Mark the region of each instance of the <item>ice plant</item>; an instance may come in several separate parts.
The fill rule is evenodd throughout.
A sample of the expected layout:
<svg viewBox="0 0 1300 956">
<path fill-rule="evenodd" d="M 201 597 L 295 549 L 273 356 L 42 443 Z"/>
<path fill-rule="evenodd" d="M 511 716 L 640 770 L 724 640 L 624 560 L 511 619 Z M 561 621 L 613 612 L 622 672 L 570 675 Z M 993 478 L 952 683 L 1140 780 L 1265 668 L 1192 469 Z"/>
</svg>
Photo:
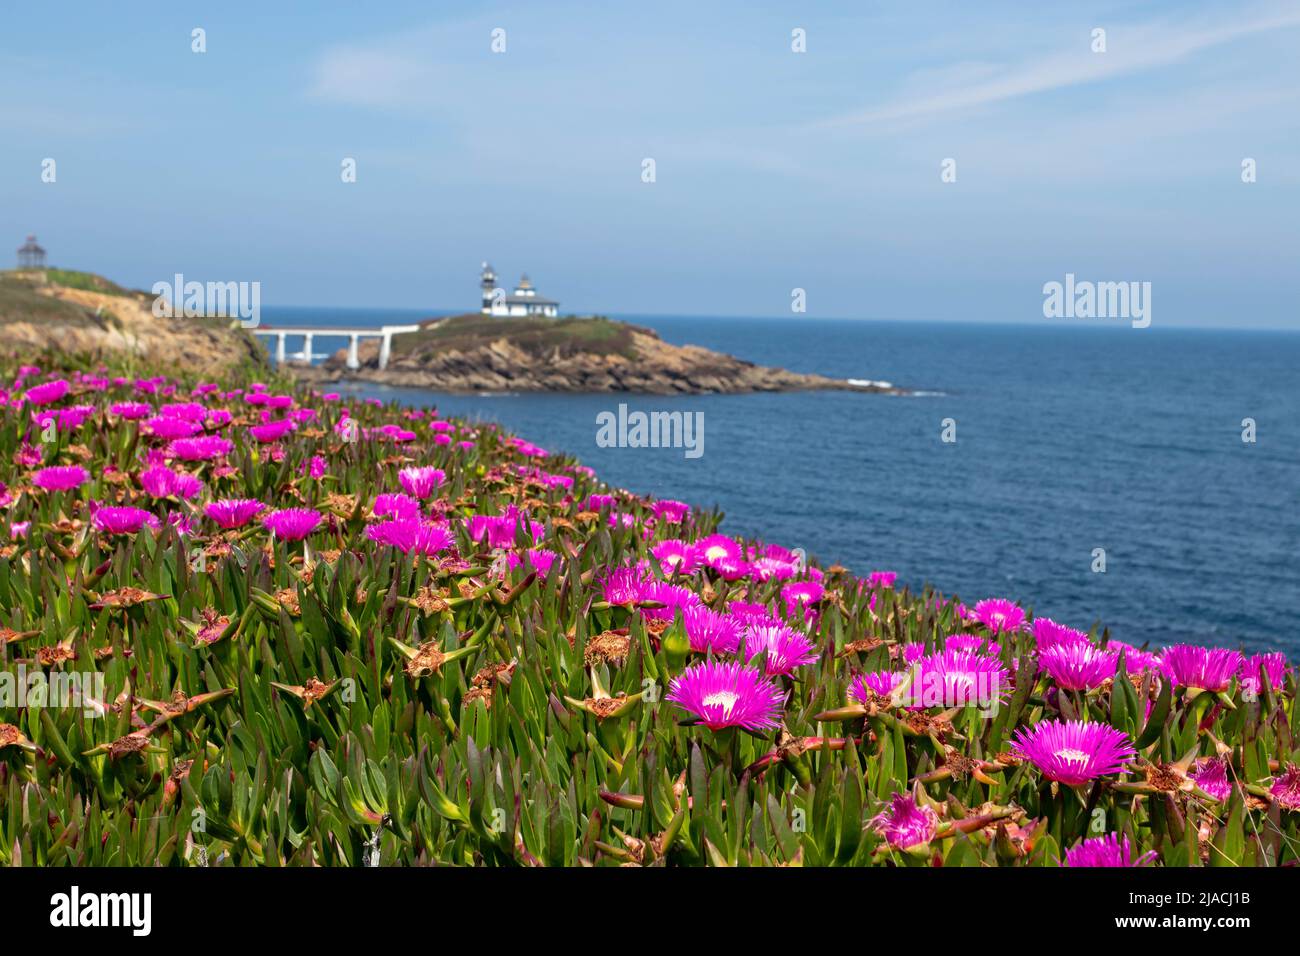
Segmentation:
<svg viewBox="0 0 1300 956">
<path fill-rule="evenodd" d="M 730 727 L 741 727 L 747 730 L 757 731 L 777 726 L 784 695 L 779 687 L 757 670 L 734 661 L 723 662 L 707 661 L 692 665 L 672 681 L 665 699 L 696 716 L 699 723 L 715 731 Z"/>
<path fill-rule="evenodd" d="M 1034 618 L 1032 625 L 1032 631 L 1038 648 L 1040 652 L 1062 644 L 1089 642 L 1088 635 L 1084 632 L 1058 623 L 1050 618 Z"/>
<path fill-rule="evenodd" d="M 454 543 L 454 537 L 446 528 L 415 518 L 401 517 L 378 522 L 367 527 L 367 536 L 370 540 L 391 546 L 405 553 L 413 552 L 425 555 L 430 555 L 449 549 Z"/>
<path fill-rule="evenodd" d="M 1104 724 L 1054 719 L 1023 727 L 1014 735 L 1015 752 L 1032 763 L 1049 779 L 1073 786 L 1081 785 L 1100 777 L 1119 773 L 1123 768 L 1123 762 L 1135 754 L 1124 733 Z"/>
<path fill-rule="evenodd" d="M 1232 788 L 1228 778 L 1228 768 L 1226 760 L 1221 757 L 1205 757 L 1195 762 L 1191 777 L 1192 781 L 1203 791 L 1212 798 L 1221 802 L 1227 799 L 1231 793 Z"/>
<path fill-rule="evenodd" d="M 258 514 L 267 508 L 266 504 L 254 499 L 225 499 L 212 502 L 206 506 L 205 512 L 219 527 L 229 530 L 245 526 Z"/>
<path fill-rule="evenodd" d="M 1281 808 L 1291 811 L 1300 811 L 1300 767 L 1295 764 L 1288 764 L 1284 772 L 1276 777 L 1269 791 L 1275 803 Z"/>
<path fill-rule="evenodd" d="M 1114 677 L 1118 656 L 1115 652 L 1101 649 L 1087 642 L 1061 642 L 1039 653 L 1037 660 L 1039 665 L 1063 690 L 1084 691 L 1099 688 L 1105 681 Z"/>
<path fill-rule="evenodd" d="M 64 379 L 58 379 L 35 386 L 27 390 L 24 397 L 26 401 L 34 405 L 44 405 L 51 404 L 60 400 L 70 391 L 70 383 Z"/>
<path fill-rule="evenodd" d="M 676 573 L 685 575 L 690 574 L 700 567 L 702 559 L 696 546 L 679 539 L 668 539 L 661 542 L 651 549 L 651 553 L 660 562 L 664 575 Z"/>
<path fill-rule="evenodd" d="M 766 653 L 765 671 L 769 676 L 788 675 L 797 668 L 815 662 L 819 656 L 816 647 L 806 635 L 785 625 L 751 625 L 745 631 L 743 640 L 746 660 L 751 661 L 761 653 Z"/>
<path fill-rule="evenodd" d="M 405 494 L 398 493 L 378 494 L 371 508 L 373 515 L 377 518 L 415 519 L 420 517 L 422 510 L 419 501 Z"/>
<path fill-rule="evenodd" d="M 996 634 L 1007 632 L 1017 632 L 1024 626 L 1025 612 L 1012 602 L 1004 599 L 987 599 L 977 603 L 974 609 L 975 618 Z"/>
<path fill-rule="evenodd" d="M 168 447 L 168 454 L 183 461 L 208 461 L 228 454 L 234 447 L 232 442 L 219 436 L 212 435 L 200 437 L 174 440 Z"/>
<path fill-rule="evenodd" d="M 739 649 L 742 633 L 742 625 L 731 616 L 718 613 L 706 606 L 688 607 L 683 613 L 683 623 L 692 651 L 699 653 L 712 653 L 716 655 L 733 654 Z"/>
<path fill-rule="evenodd" d="M 1128 836 L 1111 833 L 1100 837 L 1086 839 L 1067 851 L 1063 865 L 1070 867 L 1144 867 L 1159 855 L 1153 850 L 1134 857 Z"/>
<path fill-rule="evenodd" d="M 1238 676 L 1244 693 L 1256 696 L 1262 692 L 1263 685 L 1260 675 L 1266 675 L 1270 686 L 1274 691 L 1280 690 L 1285 681 L 1287 663 L 1285 655 L 1279 652 L 1252 655 L 1244 659 L 1239 667 Z"/>
<path fill-rule="evenodd" d="M 306 539 L 316 528 L 322 519 L 321 514 L 311 509 L 297 508 L 289 508 L 272 511 L 264 517 L 263 522 L 277 540 L 296 541 Z"/>
<path fill-rule="evenodd" d="M 429 497 L 437 486 L 445 481 L 446 475 L 443 470 L 432 467 L 408 467 L 398 471 L 398 479 L 405 491 L 416 498 L 423 500 Z"/>
<path fill-rule="evenodd" d="M 79 487 L 88 481 L 90 476 L 86 469 L 80 466 L 53 466 L 41 469 L 33 476 L 32 483 L 38 487 L 48 491 L 68 491 Z"/>
<path fill-rule="evenodd" d="M 919 805 L 913 797 L 906 793 L 894 793 L 887 808 L 870 821 L 872 828 L 882 835 L 890 847 L 903 851 L 928 845 L 935 835 L 938 822 L 937 814 L 930 807 Z"/>
<path fill-rule="evenodd" d="M 1241 666 L 1243 656 L 1238 652 L 1220 648 L 1210 649 L 1194 645 L 1181 644 L 1168 647 L 1162 655 L 1161 670 L 1175 686 L 1214 692 L 1219 692 L 1227 689 Z"/>
<path fill-rule="evenodd" d="M 972 706 L 984 709 L 993 707 L 1010 690 L 1010 674 L 1000 660 L 977 652 L 954 650 L 945 650 L 920 657 L 912 666 L 913 680 L 902 696 L 908 707 L 928 708 L 935 707 L 947 708 Z"/>
<path fill-rule="evenodd" d="M 161 527 L 159 519 L 150 512 L 135 507 L 125 506 L 107 506 L 96 509 L 91 522 L 99 530 L 109 534 L 136 534 L 146 525 L 153 528 Z"/>
</svg>

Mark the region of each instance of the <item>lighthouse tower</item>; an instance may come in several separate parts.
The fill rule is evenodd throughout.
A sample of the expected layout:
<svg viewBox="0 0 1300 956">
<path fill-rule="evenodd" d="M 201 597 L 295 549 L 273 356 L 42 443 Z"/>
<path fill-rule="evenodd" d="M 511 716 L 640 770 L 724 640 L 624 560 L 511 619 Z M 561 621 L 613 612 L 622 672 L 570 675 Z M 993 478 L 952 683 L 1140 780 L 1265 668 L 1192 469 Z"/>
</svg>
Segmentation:
<svg viewBox="0 0 1300 956">
<path fill-rule="evenodd" d="M 493 269 L 489 263 L 485 261 L 482 264 L 481 282 L 482 296 L 481 314 L 491 314 L 494 299 L 497 288 L 496 284 L 497 278 Z"/>
</svg>

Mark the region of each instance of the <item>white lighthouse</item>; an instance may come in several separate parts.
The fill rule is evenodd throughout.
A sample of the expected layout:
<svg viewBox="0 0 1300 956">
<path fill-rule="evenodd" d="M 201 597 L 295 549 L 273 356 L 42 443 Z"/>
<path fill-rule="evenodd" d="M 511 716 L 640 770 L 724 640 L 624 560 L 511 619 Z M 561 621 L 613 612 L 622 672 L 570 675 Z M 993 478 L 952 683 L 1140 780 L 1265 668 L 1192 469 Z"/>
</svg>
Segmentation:
<svg viewBox="0 0 1300 956">
<path fill-rule="evenodd" d="M 497 317 L 522 317 L 535 316 L 556 317 L 559 302 L 540 296 L 525 273 L 512 293 L 507 294 L 505 290 L 497 285 L 497 276 L 490 264 L 485 261 L 482 265 L 481 279 L 482 301 L 480 313 Z"/>
</svg>

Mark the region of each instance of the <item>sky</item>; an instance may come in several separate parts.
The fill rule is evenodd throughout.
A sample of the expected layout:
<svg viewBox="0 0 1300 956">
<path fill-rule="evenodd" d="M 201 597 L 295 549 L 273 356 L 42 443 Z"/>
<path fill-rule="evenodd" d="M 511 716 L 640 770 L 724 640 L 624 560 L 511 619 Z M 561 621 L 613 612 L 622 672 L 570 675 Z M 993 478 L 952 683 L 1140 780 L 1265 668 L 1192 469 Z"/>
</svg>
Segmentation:
<svg viewBox="0 0 1300 956">
<path fill-rule="evenodd" d="M 488 259 L 511 285 L 522 271 L 566 312 L 791 316 L 794 289 L 803 289 L 807 316 L 1047 323 L 1043 284 L 1064 279 L 1151 283 L 1152 325 L 1300 328 L 1300 2 L 1019 3 L 959 2 L 677 3 L 300 3 L 70 3 L 55 17 L 44 4 L 6 5 L 0 47 L 0 234 L 14 249 L 34 231 L 56 265 L 90 270 L 143 289 L 178 272 L 198 281 L 260 281 L 263 304 L 445 309 L 477 307 L 479 262 Z M 55 182 L 42 182 L 44 160 L 55 160 Z M 1244 159 L 1255 160 L 1255 182 L 1243 182 Z M 206 52 L 193 52 L 195 28 L 204 30 Z M 347 159 L 355 161 L 355 182 L 342 181 Z"/>
</svg>

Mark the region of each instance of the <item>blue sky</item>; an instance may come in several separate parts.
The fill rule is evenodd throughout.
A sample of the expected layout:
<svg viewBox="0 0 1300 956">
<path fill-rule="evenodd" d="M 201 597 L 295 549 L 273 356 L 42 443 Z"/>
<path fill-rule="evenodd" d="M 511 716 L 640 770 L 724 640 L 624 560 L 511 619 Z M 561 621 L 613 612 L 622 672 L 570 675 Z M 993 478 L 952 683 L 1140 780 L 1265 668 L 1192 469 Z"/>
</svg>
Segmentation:
<svg viewBox="0 0 1300 956">
<path fill-rule="evenodd" d="M 0 232 L 14 249 L 33 230 L 59 265 L 91 269 L 140 288 L 182 271 L 188 279 L 261 281 L 264 304 L 456 308 L 476 304 L 478 263 L 486 257 L 512 282 L 522 270 L 568 310 L 650 314 L 789 315 L 792 288 L 806 288 L 809 316 L 1042 322 L 1042 285 L 1073 271 L 1080 279 L 1151 281 L 1154 325 L 1300 326 L 1300 3 L 708 3 L 387 3 L 378 4 L 225 3 L 208 5 L 83 3 L 56 17 L 38 4 L 7 8 L 0 51 Z M 1241 183 L 1242 158 L 1257 160 L 1258 182 Z M 206 29 L 207 53 L 191 53 L 192 28 Z M 357 183 L 340 181 L 343 158 L 356 158 Z M 41 161 L 57 160 L 57 183 L 41 183 Z M 806 30 L 807 53 L 790 52 L 792 29 Z M 491 53 L 491 30 L 506 30 L 506 53 Z M 957 182 L 940 182 L 943 159 L 956 160 Z M 656 160 L 656 183 L 641 182 L 643 158 Z M 1093 53 L 1091 31 L 1105 28 L 1107 52 Z"/>
</svg>

